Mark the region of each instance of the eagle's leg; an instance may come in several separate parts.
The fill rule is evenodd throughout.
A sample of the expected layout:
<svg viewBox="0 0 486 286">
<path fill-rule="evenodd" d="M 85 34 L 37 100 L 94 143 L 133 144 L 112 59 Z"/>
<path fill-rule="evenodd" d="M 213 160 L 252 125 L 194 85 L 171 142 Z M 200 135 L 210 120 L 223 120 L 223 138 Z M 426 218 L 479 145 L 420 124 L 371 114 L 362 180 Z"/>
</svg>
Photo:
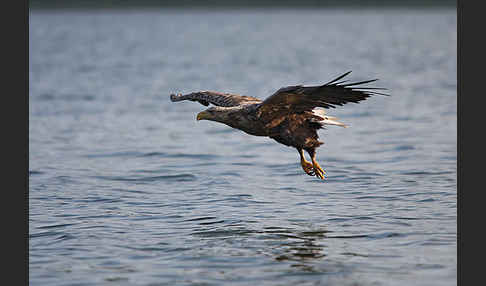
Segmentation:
<svg viewBox="0 0 486 286">
<path fill-rule="evenodd" d="M 326 173 L 318 163 L 316 160 L 316 153 L 315 149 L 309 149 L 305 151 L 307 151 L 311 157 L 313 168 L 313 170 L 316 176 L 324 180 L 324 175 L 325 177 Z"/>
<path fill-rule="evenodd" d="M 308 175 L 313 176 L 315 175 L 314 171 L 313 164 L 305 159 L 304 153 L 303 149 L 299 148 L 296 149 L 298 150 L 300 157 L 301 161 L 301 165 L 303 169 Z"/>
</svg>

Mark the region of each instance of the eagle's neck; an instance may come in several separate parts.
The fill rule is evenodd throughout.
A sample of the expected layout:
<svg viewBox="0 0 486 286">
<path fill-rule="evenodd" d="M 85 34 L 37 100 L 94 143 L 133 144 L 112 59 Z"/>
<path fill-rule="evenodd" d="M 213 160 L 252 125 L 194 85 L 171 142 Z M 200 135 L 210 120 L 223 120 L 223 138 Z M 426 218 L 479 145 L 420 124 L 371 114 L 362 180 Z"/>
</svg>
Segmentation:
<svg viewBox="0 0 486 286">
<path fill-rule="evenodd" d="M 259 136 L 267 136 L 267 134 L 263 126 L 263 125 L 252 111 L 254 109 L 238 106 L 240 107 L 229 107 L 220 113 L 213 120 L 227 125 L 233 128 L 241 130 L 249 134 Z"/>
</svg>

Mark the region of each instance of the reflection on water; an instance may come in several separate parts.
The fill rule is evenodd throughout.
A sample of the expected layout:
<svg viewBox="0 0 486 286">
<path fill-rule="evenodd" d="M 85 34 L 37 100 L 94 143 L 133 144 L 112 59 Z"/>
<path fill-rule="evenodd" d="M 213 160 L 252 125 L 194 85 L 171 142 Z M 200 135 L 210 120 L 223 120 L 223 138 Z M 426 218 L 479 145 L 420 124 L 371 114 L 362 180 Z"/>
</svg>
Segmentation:
<svg viewBox="0 0 486 286">
<path fill-rule="evenodd" d="M 292 229 L 288 229 L 270 228 L 270 230 L 266 230 L 263 232 L 273 234 L 267 238 L 274 244 L 279 241 L 282 243 L 273 247 L 271 251 L 277 261 L 289 260 L 303 263 L 310 260 L 321 258 L 325 256 L 324 249 L 321 241 L 325 236 L 326 230 L 296 231 Z M 300 265 L 299 263 L 294 265 Z"/>
<path fill-rule="evenodd" d="M 323 269 L 317 267 L 312 263 L 325 258 L 326 254 L 324 245 L 327 231 L 324 229 L 311 229 L 307 230 L 277 227 L 265 227 L 261 230 L 249 229 L 239 224 L 233 224 L 230 226 L 216 227 L 206 226 L 225 222 L 214 217 L 193 218 L 191 221 L 198 221 L 199 225 L 204 226 L 192 232 L 192 235 L 199 238 L 212 241 L 212 242 L 221 246 L 226 244 L 233 245 L 235 240 L 243 239 L 250 240 L 258 240 L 266 245 L 265 249 L 260 250 L 265 256 L 270 257 L 276 261 L 287 263 L 291 272 L 295 269 L 306 272 L 323 272 Z M 230 253 L 229 255 L 241 256 L 242 254 L 238 252 L 236 253 Z"/>
</svg>

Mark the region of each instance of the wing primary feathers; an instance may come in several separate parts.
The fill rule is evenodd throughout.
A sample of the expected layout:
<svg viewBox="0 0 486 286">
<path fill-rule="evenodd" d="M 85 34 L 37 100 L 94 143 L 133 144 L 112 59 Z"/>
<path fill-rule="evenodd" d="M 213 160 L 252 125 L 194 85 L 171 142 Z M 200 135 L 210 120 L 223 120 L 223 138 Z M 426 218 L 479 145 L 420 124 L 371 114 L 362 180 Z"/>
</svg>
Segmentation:
<svg viewBox="0 0 486 286">
<path fill-rule="evenodd" d="M 384 88 L 382 88 L 362 87 L 364 88 L 358 87 L 357 89 L 353 89 L 353 86 L 369 83 L 377 81 L 378 79 L 367 80 L 363 81 L 345 84 L 342 84 L 348 82 L 348 80 L 338 81 L 351 73 L 351 71 L 349 71 L 338 77 L 332 80 L 321 86 L 321 87 L 330 86 L 337 86 L 345 88 L 350 88 L 357 91 L 360 89 L 367 90 L 388 90 Z M 374 94 L 387 95 L 389 94 L 385 94 L 374 92 L 367 92 L 370 94 Z"/>
<path fill-rule="evenodd" d="M 185 100 L 196 101 L 206 106 L 210 104 L 226 107 L 237 106 L 246 103 L 253 103 L 262 102 L 258 99 L 253 97 L 246 96 L 242 96 L 234 94 L 225 93 L 210 91 L 201 91 L 197 92 L 193 92 L 185 95 L 179 94 L 170 94 L 170 100 L 174 102 L 179 101 Z"/>
<path fill-rule="evenodd" d="M 363 84 L 377 81 L 379 79 L 371 79 L 373 80 L 368 80 L 359 82 L 351 83 L 344 85 L 340 85 L 343 87 L 347 87 Z"/>
<path fill-rule="evenodd" d="M 344 74 L 333 80 L 332 80 L 329 82 L 323 85 L 329 85 L 334 83 L 339 80 L 343 78 L 352 72 L 353 71 L 348 71 L 350 72 L 347 72 Z"/>
<path fill-rule="evenodd" d="M 343 83 L 347 81 L 347 80 L 331 84 L 331 86 L 335 86 L 340 87 L 347 89 L 349 89 L 352 91 L 361 91 L 369 95 L 380 95 L 389 96 L 389 94 L 388 94 L 372 91 L 370 90 L 389 90 L 385 88 L 375 87 L 355 87 L 358 85 L 374 82 L 379 80 L 377 79 L 371 79 L 373 80 L 368 80 L 357 82 L 345 84 L 341 84 Z M 332 80 L 331 83 L 336 81 L 337 80 Z M 329 84 L 327 84 L 323 86 L 323 87 L 327 85 L 329 86 Z"/>
<path fill-rule="evenodd" d="M 332 85 L 339 85 L 343 83 L 350 81 L 348 80 L 342 80 L 344 81 L 337 82 Z"/>
<path fill-rule="evenodd" d="M 360 87 L 357 89 L 364 90 L 389 90 L 386 88 L 370 87 Z"/>
<path fill-rule="evenodd" d="M 373 95 L 378 95 L 389 96 L 391 95 L 387 94 L 376 92 L 370 91 L 366 93 Z"/>
</svg>

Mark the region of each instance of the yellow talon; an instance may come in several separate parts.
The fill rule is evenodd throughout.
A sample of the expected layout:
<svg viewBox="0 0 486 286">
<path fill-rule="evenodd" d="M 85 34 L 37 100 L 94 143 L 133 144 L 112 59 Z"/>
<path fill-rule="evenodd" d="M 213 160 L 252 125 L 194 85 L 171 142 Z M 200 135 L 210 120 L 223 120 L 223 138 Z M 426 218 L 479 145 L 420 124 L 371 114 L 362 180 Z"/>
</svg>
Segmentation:
<svg viewBox="0 0 486 286">
<path fill-rule="evenodd" d="M 313 169 L 317 177 L 318 177 L 323 180 L 326 178 L 324 177 L 326 174 L 326 173 L 318 163 L 317 161 L 313 160 Z"/>
<path fill-rule="evenodd" d="M 312 163 L 307 161 L 304 159 L 302 160 L 301 161 L 301 165 L 303 169 L 308 175 L 313 176 L 314 176 L 314 168 Z"/>
<path fill-rule="evenodd" d="M 304 154 L 303 149 L 298 149 L 301 161 L 301 165 L 303 169 L 308 175 L 312 176 L 316 176 L 321 179 L 325 180 L 324 175 L 325 177 L 326 173 L 320 166 L 315 159 L 315 152 L 312 151 L 312 155 L 310 152 L 312 163 L 306 160 Z"/>
</svg>

